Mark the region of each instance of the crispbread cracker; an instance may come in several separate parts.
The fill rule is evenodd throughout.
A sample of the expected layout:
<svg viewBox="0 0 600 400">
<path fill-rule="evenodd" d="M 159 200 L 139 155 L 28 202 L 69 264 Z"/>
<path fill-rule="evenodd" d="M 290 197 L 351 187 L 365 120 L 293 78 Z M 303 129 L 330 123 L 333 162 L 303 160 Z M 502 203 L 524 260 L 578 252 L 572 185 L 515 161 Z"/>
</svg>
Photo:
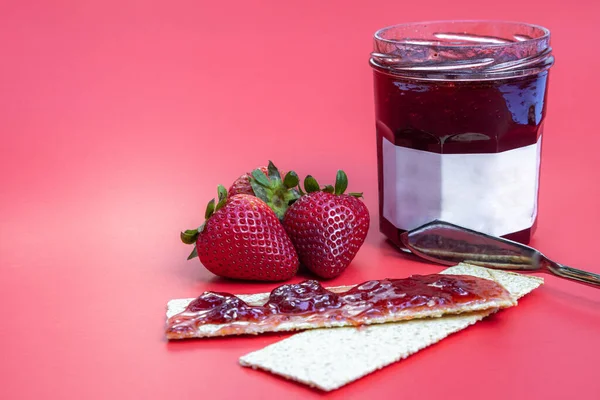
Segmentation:
<svg viewBox="0 0 600 400">
<path fill-rule="evenodd" d="M 436 342 L 481 320 L 496 311 L 484 311 L 480 312 L 432 319 L 423 319 L 354 328 L 319 329 L 303 332 L 254 352 L 240 358 L 240 365 L 265 370 L 325 391 L 334 390 L 386 366 L 403 359 Z M 496 281 L 501 284 L 515 297 L 521 297 L 543 284 L 543 279 L 534 276 L 494 270 L 463 264 L 443 270 L 443 274 L 471 275 Z"/>
<path fill-rule="evenodd" d="M 194 327 L 193 332 L 182 334 L 172 332 L 168 330 L 166 334 L 168 339 L 183 339 L 248 334 L 257 334 L 269 332 L 281 332 L 325 328 L 333 328 L 353 326 L 353 321 L 346 319 L 314 319 L 301 315 L 290 315 L 285 322 L 281 322 L 274 325 L 261 325 L 243 321 L 220 324 L 205 324 Z M 378 316 L 373 315 L 361 317 L 361 324 L 370 325 L 426 318 L 438 318 L 444 315 L 470 313 L 487 310 L 496 310 L 513 306 L 517 304 L 516 299 L 503 293 L 503 295 L 469 303 L 446 305 L 445 308 L 429 307 L 419 310 L 409 309 L 401 309 Z M 185 310 L 192 299 L 177 299 L 169 301 L 166 312 L 169 317 Z M 252 305 L 263 305 L 268 300 L 270 293 L 260 293 L 252 295 L 238 295 L 238 297 Z M 354 286 L 346 286 L 328 289 L 337 292 L 345 292 Z M 489 274 L 483 277 L 492 280 Z"/>
</svg>

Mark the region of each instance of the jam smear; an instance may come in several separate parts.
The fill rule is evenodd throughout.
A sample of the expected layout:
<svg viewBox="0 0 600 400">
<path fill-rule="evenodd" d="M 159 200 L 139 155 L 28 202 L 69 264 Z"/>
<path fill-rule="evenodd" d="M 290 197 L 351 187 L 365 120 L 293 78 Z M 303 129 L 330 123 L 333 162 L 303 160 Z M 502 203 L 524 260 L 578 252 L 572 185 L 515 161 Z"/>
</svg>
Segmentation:
<svg viewBox="0 0 600 400">
<path fill-rule="evenodd" d="M 206 292 L 191 302 L 184 311 L 170 318 L 167 323 L 167 335 L 173 338 L 190 337 L 201 325 L 212 324 L 254 324 L 273 327 L 297 317 L 306 322 L 318 322 L 342 320 L 356 326 L 363 324 L 372 318 L 389 316 L 407 310 L 418 312 L 427 309 L 450 309 L 458 306 L 486 302 L 492 300 L 507 300 L 512 298 L 504 287 L 493 281 L 472 276 L 433 274 L 431 275 L 416 275 L 403 279 L 393 279 L 373 280 L 362 283 L 344 292 L 336 293 L 322 287 L 318 281 L 310 280 L 295 284 L 288 284 L 277 287 L 271 292 L 268 300 L 264 305 L 256 306 L 248 304 L 233 294 L 217 292 Z"/>
</svg>

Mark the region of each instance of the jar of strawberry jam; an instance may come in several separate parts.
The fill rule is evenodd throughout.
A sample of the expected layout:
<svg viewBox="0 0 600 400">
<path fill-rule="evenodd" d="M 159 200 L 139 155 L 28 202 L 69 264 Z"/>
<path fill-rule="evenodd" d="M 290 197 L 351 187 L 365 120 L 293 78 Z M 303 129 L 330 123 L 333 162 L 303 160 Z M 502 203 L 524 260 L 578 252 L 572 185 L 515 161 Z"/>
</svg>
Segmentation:
<svg viewBox="0 0 600 400">
<path fill-rule="evenodd" d="M 542 139 L 546 108 L 549 69 L 554 61 L 551 51 L 549 31 L 542 27 L 518 23 L 482 21 L 454 21 L 404 24 L 381 29 L 375 33 L 370 63 L 373 67 L 378 161 L 380 230 L 396 244 L 400 245 L 399 233 L 438 219 L 490 234 L 528 243 L 536 227 Z"/>
</svg>

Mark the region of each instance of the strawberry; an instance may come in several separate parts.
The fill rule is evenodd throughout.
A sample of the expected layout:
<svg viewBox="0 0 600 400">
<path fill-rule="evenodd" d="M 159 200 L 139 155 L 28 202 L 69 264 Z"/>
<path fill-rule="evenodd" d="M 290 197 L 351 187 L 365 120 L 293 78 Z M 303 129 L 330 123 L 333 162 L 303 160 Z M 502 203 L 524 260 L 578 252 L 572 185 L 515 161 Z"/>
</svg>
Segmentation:
<svg viewBox="0 0 600 400">
<path fill-rule="evenodd" d="M 246 173 L 242 175 L 234 181 L 229 190 L 230 197 L 240 194 L 252 195 L 260 198 L 267 203 L 276 214 L 281 221 L 290 203 L 300 197 L 299 191 L 295 187 L 300 183 L 297 175 L 293 170 L 286 174 L 280 173 L 273 163 L 270 160 L 268 166 L 259 167 L 250 173 Z"/>
<path fill-rule="evenodd" d="M 214 199 L 208 203 L 205 223 L 197 229 L 187 230 L 181 233 L 181 240 L 187 244 L 196 244 L 188 259 L 198 256 L 201 262 L 210 272 L 225 278 L 268 281 L 284 281 L 295 275 L 299 266 L 298 256 L 281 223 L 272 209 L 262 200 L 254 196 L 243 194 L 228 197 L 226 188 L 220 185 L 218 190 L 219 194 L 219 201 L 216 207 Z"/>
<path fill-rule="evenodd" d="M 290 237 L 298 253 L 300 262 L 315 274 L 323 278 L 332 278 L 341 274 L 348 266 L 354 258 L 366 237 L 370 223 L 370 217 L 366 206 L 359 198 L 362 194 L 353 193 L 344 194 L 348 183 L 346 174 L 342 171 L 338 171 L 336 181 L 335 188 L 329 185 L 320 190 L 317 182 L 312 176 L 307 176 L 305 183 L 305 189 L 308 193 L 292 204 L 287 211 L 283 221 L 284 228 Z"/>
</svg>

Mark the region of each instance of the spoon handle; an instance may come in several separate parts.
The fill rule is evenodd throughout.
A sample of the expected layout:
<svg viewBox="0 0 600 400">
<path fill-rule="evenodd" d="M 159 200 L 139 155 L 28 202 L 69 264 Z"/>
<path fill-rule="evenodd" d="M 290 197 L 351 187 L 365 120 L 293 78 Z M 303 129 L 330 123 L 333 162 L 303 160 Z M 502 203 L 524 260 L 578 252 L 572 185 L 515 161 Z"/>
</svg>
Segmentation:
<svg viewBox="0 0 600 400">
<path fill-rule="evenodd" d="M 547 264 L 547 268 L 551 273 L 560 277 L 576 281 L 586 284 L 590 286 L 600 288 L 600 275 L 566 266 L 555 262 Z"/>
</svg>

